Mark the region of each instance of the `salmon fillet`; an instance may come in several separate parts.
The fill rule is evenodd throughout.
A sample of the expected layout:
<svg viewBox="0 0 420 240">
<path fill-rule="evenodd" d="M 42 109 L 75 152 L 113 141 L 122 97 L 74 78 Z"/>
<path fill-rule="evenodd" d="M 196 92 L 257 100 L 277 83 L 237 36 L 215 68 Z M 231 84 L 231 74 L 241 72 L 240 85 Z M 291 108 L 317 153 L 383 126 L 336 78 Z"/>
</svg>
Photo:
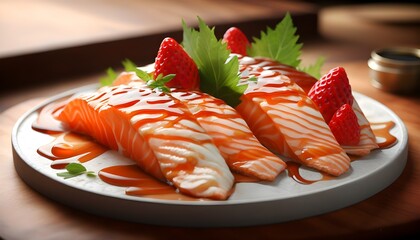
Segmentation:
<svg viewBox="0 0 420 240">
<path fill-rule="evenodd" d="M 284 170 L 286 166 L 285 162 L 262 145 L 250 130 L 247 124 L 236 110 L 225 103 L 221 100 L 204 93 L 196 91 L 189 91 L 177 89 L 171 89 L 170 95 L 179 100 L 186 106 L 199 123 L 213 139 L 215 144 L 231 170 L 235 172 L 262 180 L 272 181 Z M 114 82 L 114 85 L 123 84 L 131 85 L 144 84 L 144 82 L 132 73 L 125 73 Z"/>
<path fill-rule="evenodd" d="M 271 59 L 258 57 L 250 60 L 253 65 L 260 67 L 265 70 L 269 70 L 280 73 L 286 76 L 304 90 L 305 93 L 308 93 L 317 80 L 317 79 L 304 72 L 298 70 L 290 66 L 279 63 Z M 360 140 L 358 145 L 352 146 L 342 146 L 346 153 L 359 156 L 363 156 L 368 154 L 374 149 L 378 148 L 376 141 L 375 135 L 374 135 L 369 122 L 366 118 L 355 99 L 354 98 L 352 107 L 357 116 L 360 127 L 361 135 Z M 242 60 L 246 62 L 246 59 Z"/>
<path fill-rule="evenodd" d="M 264 147 L 253 134 L 246 123 L 236 110 L 225 103 L 221 100 L 204 93 L 196 92 L 179 91 L 173 90 L 171 95 L 180 100 L 187 106 L 193 115 L 201 125 L 213 139 L 216 145 L 232 171 L 248 176 L 264 180 L 272 181 L 285 169 L 286 165 L 284 161 Z"/>
<path fill-rule="evenodd" d="M 132 159 L 146 172 L 160 179 L 165 179 L 172 184 L 181 192 L 197 197 L 202 197 L 214 199 L 226 199 L 231 193 L 234 178 L 223 158 L 214 144 L 212 139 L 192 116 L 187 108 L 178 100 L 166 94 L 152 90 L 144 84 L 136 84 L 136 86 L 122 85 L 102 88 L 95 92 L 71 100 L 63 110 L 58 118 L 68 124 L 72 130 L 84 133 L 93 137 L 99 142 L 113 149 L 117 150 L 126 156 Z"/>
<path fill-rule="evenodd" d="M 242 64 L 248 64 L 247 60 L 251 61 L 248 63 L 261 68 L 264 70 L 269 70 L 274 72 L 278 72 L 281 74 L 286 76 L 304 90 L 305 93 L 308 93 L 311 88 L 318 80 L 310 75 L 302 71 L 300 71 L 293 67 L 283 64 L 271 59 L 259 57 L 254 58 L 242 58 L 241 61 Z"/>
<path fill-rule="evenodd" d="M 271 150 L 300 162 L 306 166 L 314 168 L 332 175 L 339 176 L 348 170 L 350 166 L 350 160 L 343 149 L 338 144 L 325 121 L 313 102 L 302 89 L 294 82 L 284 75 L 277 71 L 266 70 L 258 66 L 259 61 L 249 57 L 239 57 L 241 76 L 244 82 L 251 76 L 256 77 L 258 81 L 250 81 L 246 90 L 241 98 L 241 102 L 236 108 L 248 124 L 253 132 L 260 142 Z"/>
</svg>

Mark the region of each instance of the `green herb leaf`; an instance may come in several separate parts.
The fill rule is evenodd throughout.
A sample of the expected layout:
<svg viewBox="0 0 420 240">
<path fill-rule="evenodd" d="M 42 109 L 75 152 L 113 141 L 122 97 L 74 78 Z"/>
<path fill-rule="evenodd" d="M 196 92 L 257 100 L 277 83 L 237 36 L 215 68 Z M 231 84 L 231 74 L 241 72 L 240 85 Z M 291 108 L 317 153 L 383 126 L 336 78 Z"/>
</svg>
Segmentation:
<svg viewBox="0 0 420 240">
<path fill-rule="evenodd" d="M 165 84 L 171 80 L 175 77 L 175 74 L 169 74 L 165 76 L 162 75 L 164 74 L 159 74 L 157 78 L 154 80 L 149 80 L 147 83 L 147 85 L 153 89 L 158 89 L 163 92 L 169 93 L 170 91 L 170 90 Z"/>
<path fill-rule="evenodd" d="M 128 59 L 125 59 L 122 63 L 123 66 L 125 71 L 129 72 L 133 72 L 136 71 L 137 67 L 137 65 L 135 63 Z"/>
<path fill-rule="evenodd" d="M 69 163 L 66 167 L 67 172 L 63 172 L 57 173 L 57 176 L 62 177 L 65 179 L 66 179 L 78 176 L 84 174 L 85 174 L 90 177 L 94 177 L 96 176 L 94 172 L 92 171 L 87 171 L 87 170 L 82 164 L 78 163 Z"/>
<path fill-rule="evenodd" d="M 325 58 L 323 57 L 319 57 L 315 63 L 309 66 L 305 67 L 298 67 L 298 70 L 305 72 L 314 77 L 317 79 L 320 79 L 321 75 L 321 69 L 325 61 Z"/>
<path fill-rule="evenodd" d="M 252 75 L 253 76 L 249 76 L 249 79 L 248 77 L 247 81 L 256 82 L 258 81 L 258 78 L 256 76 Z"/>
<path fill-rule="evenodd" d="M 277 61 L 281 63 L 296 67 L 300 64 L 300 59 L 302 44 L 297 43 L 299 37 L 296 33 L 296 28 L 293 24 L 292 19 L 289 13 L 287 13 L 281 22 L 277 24 L 274 30 L 268 26 L 267 32 L 261 32 L 260 38 L 253 38 L 254 42 L 250 45 L 252 46 L 248 49 L 248 55 L 254 57 L 267 57 Z"/>
<path fill-rule="evenodd" d="M 135 72 L 137 76 L 141 79 L 146 82 L 150 80 L 153 80 L 152 76 L 150 75 L 146 72 L 138 68 L 135 63 L 134 63 L 130 60 L 129 59 L 125 59 L 122 63 L 125 71 L 130 72 Z"/>
<path fill-rule="evenodd" d="M 87 169 L 81 164 L 79 163 L 70 163 L 66 166 L 66 169 L 69 173 L 73 174 L 77 174 L 86 172 Z"/>
<path fill-rule="evenodd" d="M 83 174 L 84 173 L 72 174 L 74 173 L 64 172 L 59 172 L 61 173 L 57 173 L 57 176 L 64 177 L 62 178 L 66 179 L 78 176 Z"/>
<path fill-rule="evenodd" d="M 227 48 L 226 44 L 216 38 L 214 32 L 214 28 L 210 29 L 201 18 L 198 18 L 199 24 L 199 30 L 187 27 L 184 21 L 182 22 L 183 26 L 183 47 L 195 62 L 198 68 L 200 76 L 200 87 L 201 91 L 205 92 L 215 97 L 222 99 L 228 104 L 234 107 L 240 103 L 239 99 L 245 90 L 247 86 L 238 84 L 240 79 L 239 72 L 239 64 L 237 56 L 230 57 L 230 52 Z"/>
<path fill-rule="evenodd" d="M 123 64 L 125 71 L 130 72 L 135 72 L 138 77 L 147 83 L 147 85 L 153 89 L 157 89 L 163 92 L 169 93 L 171 91 L 170 90 L 165 84 L 171 80 L 175 77 L 175 74 L 169 74 L 165 76 L 164 77 L 161 73 L 156 79 L 153 79 L 151 75 L 137 67 L 133 62 L 127 59 L 125 60 L 124 60 L 122 64 Z"/>
<path fill-rule="evenodd" d="M 114 69 L 110 68 L 109 67 L 106 71 L 106 76 L 100 78 L 100 82 L 101 86 L 108 86 L 112 84 L 113 82 L 117 77 L 118 76 Z"/>
</svg>

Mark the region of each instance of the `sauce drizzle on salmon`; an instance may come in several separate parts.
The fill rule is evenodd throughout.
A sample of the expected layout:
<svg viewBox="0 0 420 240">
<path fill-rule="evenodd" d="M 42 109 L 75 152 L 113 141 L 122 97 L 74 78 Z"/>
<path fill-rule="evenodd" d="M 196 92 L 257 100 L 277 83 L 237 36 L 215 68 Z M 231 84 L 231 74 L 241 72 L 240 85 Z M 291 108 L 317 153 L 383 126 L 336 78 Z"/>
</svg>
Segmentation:
<svg viewBox="0 0 420 240">
<path fill-rule="evenodd" d="M 220 100 L 206 94 L 198 92 L 172 91 L 171 95 L 180 100 L 188 107 L 193 115 L 201 125 L 213 139 L 216 145 L 232 171 L 263 180 L 272 181 L 276 178 L 278 174 L 284 170 L 286 166 L 282 160 L 263 146 L 261 144 L 253 134 L 241 116 L 231 107 Z"/>
<path fill-rule="evenodd" d="M 250 77 L 256 77 L 257 81 L 253 82 L 249 82 L 247 89 L 241 98 L 241 103 L 236 108 L 248 124 L 253 132 L 263 145 L 267 146 L 271 150 L 288 157 L 309 167 L 314 168 L 332 175 L 337 176 L 347 171 L 350 165 L 350 159 L 339 145 L 332 134 L 328 126 L 312 101 L 298 85 L 287 77 L 277 71 L 265 70 L 259 66 L 263 60 L 254 59 L 247 57 L 239 58 L 243 82 Z"/>
<path fill-rule="evenodd" d="M 356 102 L 353 107 L 357 113 L 364 118 L 359 118 L 362 134 L 360 146 L 339 146 L 311 100 L 305 95 L 314 81 L 312 77 L 288 66 L 264 59 L 240 57 L 241 75 L 243 81 L 252 76 L 258 78 L 257 82 L 249 82 L 249 86 L 236 110 L 227 105 L 222 101 L 204 93 L 175 90 L 170 94 L 154 91 L 131 73 L 122 73 L 114 86 L 102 88 L 95 92 L 45 106 L 32 126 L 34 130 L 56 137 L 54 141 L 37 149 L 40 155 L 53 160 L 51 168 L 60 169 L 73 161 L 85 162 L 98 157 L 109 148 L 119 152 L 135 161 L 137 165 L 113 166 L 102 169 L 98 174 L 103 181 L 113 185 L 126 187 L 126 194 L 136 196 L 145 196 L 166 199 L 191 200 L 227 199 L 233 190 L 233 182 L 256 182 L 262 180 L 272 180 L 287 167 L 289 177 L 303 184 L 310 184 L 339 175 L 346 171 L 350 164 L 350 159 L 343 150 L 358 155 L 364 155 L 378 147 L 377 141 L 381 141 L 380 147 L 387 147 L 396 142 L 396 138 L 389 133 L 393 123 L 381 123 L 379 127 L 372 123 L 377 138 Z M 307 180 L 298 173 L 302 164 L 323 171 L 321 180 Z M 292 158 L 299 162 L 287 162 L 287 166 L 280 158 L 262 146 L 260 142 L 275 152 Z M 70 131 L 70 129 L 91 136 L 96 140 Z"/>
<path fill-rule="evenodd" d="M 51 114 L 61 109 L 58 104 L 53 103 L 43 107 L 49 111 L 40 111 L 36 121 L 45 127 L 41 130 L 34 128 L 34 130 L 54 137 L 53 141 L 45 145 L 39 147 L 38 152 L 43 157 L 52 160 L 51 167 L 55 169 L 61 169 L 71 162 L 80 161 L 80 156 L 84 156 L 83 162 L 86 162 L 95 158 L 100 158 L 101 152 L 108 150 L 108 149 L 97 143 L 92 139 L 77 133 L 73 133 L 68 137 L 69 132 L 56 133 L 54 125 L 48 124 L 54 116 Z M 174 187 L 160 181 L 143 172 L 137 165 L 116 165 L 101 169 L 98 174 L 101 179 L 108 184 L 126 188 L 125 193 L 132 196 L 188 201 L 201 201 L 210 199 L 196 198 L 190 197 L 177 192 Z M 381 148 L 385 148 L 391 146 L 396 142 L 396 138 L 390 133 L 390 129 L 396 124 L 391 121 L 371 124 L 380 143 Z M 292 178 L 299 183 L 304 184 L 312 184 L 322 180 L 329 180 L 331 176 L 323 174 L 322 178 L 317 180 L 307 179 L 298 172 L 302 165 L 288 160 L 287 165 L 288 176 Z M 258 179 L 234 173 L 235 183 L 248 182 L 258 182 Z M 65 147 L 67 153 L 63 154 L 51 149 Z M 89 154 L 91 152 L 96 152 L 99 154 Z"/>
<path fill-rule="evenodd" d="M 197 197 L 203 197 L 217 199 L 225 199 L 229 196 L 233 183 L 233 176 L 220 153 L 214 145 L 210 136 L 201 127 L 181 102 L 161 92 L 156 92 L 144 84 L 135 86 L 122 85 L 102 88 L 97 91 L 75 99 L 69 102 L 57 118 L 68 124 L 71 129 L 91 136 L 101 143 L 113 149 L 134 160 L 144 171 L 161 180 L 165 179 L 183 193 Z"/>
</svg>

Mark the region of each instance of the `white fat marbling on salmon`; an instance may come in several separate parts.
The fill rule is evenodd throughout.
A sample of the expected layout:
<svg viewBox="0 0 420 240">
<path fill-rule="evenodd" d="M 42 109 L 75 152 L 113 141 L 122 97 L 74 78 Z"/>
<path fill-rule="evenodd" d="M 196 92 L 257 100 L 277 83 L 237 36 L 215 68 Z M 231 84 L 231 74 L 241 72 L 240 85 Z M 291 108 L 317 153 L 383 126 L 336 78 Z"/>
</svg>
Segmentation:
<svg viewBox="0 0 420 240">
<path fill-rule="evenodd" d="M 244 57 L 241 61 L 242 64 L 247 65 L 252 65 L 271 72 L 277 72 L 288 77 L 299 85 L 304 88 L 307 93 L 311 87 L 311 83 L 313 83 L 317 80 L 302 71 L 297 70 L 292 67 L 282 64 L 276 62 L 270 59 L 262 58 L 257 58 L 255 59 L 247 57 Z M 364 115 L 362 111 L 356 102 L 352 107 L 356 114 L 360 126 L 361 136 L 360 140 L 358 145 L 354 146 L 342 146 L 343 149 L 349 154 L 361 156 L 369 154 L 372 150 L 378 148 L 378 146 L 376 142 L 371 128 L 369 123 Z M 248 69 L 243 70 L 249 75 L 252 74 Z"/>
<path fill-rule="evenodd" d="M 260 144 L 249 128 L 246 123 L 236 111 L 236 110 L 226 104 L 222 101 L 204 93 L 198 92 L 178 91 L 174 90 L 171 95 L 183 102 L 194 116 L 200 124 L 213 139 L 215 144 L 228 164 L 231 170 L 246 175 L 264 180 L 272 181 L 281 172 L 285 169 L 286 165 L 280 158 L 272 153 Z"/>
<path fill-rule="evenodd" d="M 93 119 L 100 120 L 93 130 L 85 126 L 85 132 L 92 135 L 97 135 L 103 142 L 110 141 L 113 148 L 136 161 L 142 169 L 159 178 L 163 176 L 182 192 L 193 196 L 217 199 L 225 199 L 230 195 L 234 179 L 225 161 L 213 142 L 211 138 L 195 119 L 191 115 L 186 107 L 176 99 L 164 93 L 154 91 L 130 74 L 123 74 L 116 80 L 124 84 L 111 87 L 102 88 L 83 99 L 77 99 L 81 104 L 68 104 L 69 108 L 74 106 L 79 117 L 73 119 L 78 121 L 89 122 Z M 137 84 L 125 85 L 134 79 Z M 72 115 L 74 111 L 70 112 L 65 109 L 62 111 Z M 82 110 L 79 105 L 87 107 Z"/>
<path fill-rule="evenodd" d="M 239 58 L 241 71 L 246 72 L 251 76 L 255 76 L 258 81 L 250 83 L 241 99 L 243 101 L 237 108 L 249 125 L 254 133 L 261 142 L 272 150 L 284 155 L 292 158 L 306 165 L 328 173 L 334 175 L 340 175 L 346 171 L 350 165 L 350 160 L 343 150 L 336 141 L 330 130 L 312 101 L 300 87 L 280 72 L 263 68 L 266 64 L 265 60 L 258 60 L 247 57 Z M 247 81 L 248 76 L 242 74 L 242 81 Z"/>
</svg>

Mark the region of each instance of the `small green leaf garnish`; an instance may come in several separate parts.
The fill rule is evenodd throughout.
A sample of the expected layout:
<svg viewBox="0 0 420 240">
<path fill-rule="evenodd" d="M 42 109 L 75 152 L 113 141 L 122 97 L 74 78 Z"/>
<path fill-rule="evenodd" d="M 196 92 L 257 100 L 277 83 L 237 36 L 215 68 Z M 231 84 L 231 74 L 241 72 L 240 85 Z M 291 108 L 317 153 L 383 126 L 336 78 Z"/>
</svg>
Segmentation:
<svg viewBox="0 0 420 240">
<path fill-rule="evenodd" d="M 171 80 L 175 77 L 175 74 L 169 74 L 165 76 L 161 74 L 158 75 L 156 79 L 152 79 L 154 78 L 148 73 L 144 71 L 139 68 L 131 61 L 127 59 L 123 61 L 124 70 L 128 72 L 135 72 L 138 77 L 144 81 L 145 81 L 148 86 L 153 89 L 157 89 L 163 92 L 169 93 L 171 91 L 170 90 L 165 84 Z"/>
<path fill-rule="evenodd" d="M 94 171 L 87 171 L 86 174 L 88 177 L 96 177 L 96 175 Z"/>
<path fill-rule="evenodd" d="M 183 40 L 182 44 L 185 50 L 195 62 L 198 68 L 200 76 L 200 90 L 223 100 L 228 104 L 234 107 L 240 103 L 239 99 L 247 87 L 246 85 L 239 85 L 240 78 L 239 73 L 239 62 L 237 56 L 230 57 L 230 52 L 222 41 L 217 39 L 214 33 L 214 28 L 210 29 L 201 18 L 198 18 L 199 24 L 199 30 L 187 27 L 184 21 L 182 22 L 183 26 Z"/>
<path fill-rule="evenodd" d="M 73 174 L 77 174 L 86 172 L 87 170 L 82 164 L 76 163 L 70 163 L 66 166 L 66 169 L 69 173 Z"/>
<path fill-rule="evenodd" d="M 115 79 L 116 79 L 118 75 L 117 74 L 113 68 L 108 68 L 106 71 L 106 76 L 100 78 L 100 82 L 101 86 L 108 86 L 112 84 Z"/>
<path fill-rule="evenodd" d="M 150 75 L 146 72 L 138 68 L 138 66 L 130 60 L 129 59 L 125 59 L 122 63 L 123 66 L 125 71 L 130 72 L 135 72 L 138 77 L 144 81 L 147 82 L 150 80 L 153 80 L 152 76 Z"/>
<path fill-rule="evenodd" d="M 128 72 L 135 72 L 137 69 L 137 65 L 135 63 L 128 59 L 125 59 L 122 63 L 123 66 L 125 71 Z"/>
<path fill-rule="evenodd" d="M 292 19 L 289 13 L 287 13 L 281 22 L 273 29 L 269 27 L 267 28 L 267 32 L 261 32 L 260 38 L 253 38 L 253 42 L 248 50 L 248 55 L 254 57 L 267 57 L 277 61 L 281 63 L 296 67 L 300 64 L 300 58 L 302 45 L 301 43 L 297 43 L 299 36 L 295 34 L 296 32 L 296 28 L 293 24 Z"/>
<path fill-rule="evenodd" d="M 170 91 L 170 90 L 165 84 L 171 80 L 175 77 L 175 74 L 169 74 L 165 76 L 164 76 L 161 74 L 159 74 L 157 78 L 155 80 L 151 80 L 147 81 L 147 85 L 153 89 L 157 89 L 163 92 L 169 93 Z"/>
<path fill-rule="evenodd" d="M 62 177 L 65 179 L 66 179 L 78 176 L 84 174 L 85 174 L 89 177 L 94 177 L 97 175 L 92 171 L 87 171 L 87 170 L 82 164 L 78 163 L 69 163 L 66 167 L 67 172 L 63 172 L 57 173 L 57 176 Z"/>
<path fill-rule="evenodd" d="M 305 72 L 317 79 L 320 79 L 321 77 L 321 69 L 325 61 L 325 58 L 323 57 L 319 57 L 315 63 L 309 66 L 305 67 L 300 67 L 300 65 L 297 69 L 301 71 Z"/>
<path fill-rule="evenodd" d="M 246 80 L 253 82 L 257 82 L 258 80 L 259 79 L 255 76 L 251 76 Z"/>
<path fill-rule="evenodd" d="M 65 179 L 66 179 L 78 176 L 84 173 L 74 174 L 67 172 L 61 172 L 56 174 L 58 175 L 56 176 L 63 177 Z"/>
</svg>

